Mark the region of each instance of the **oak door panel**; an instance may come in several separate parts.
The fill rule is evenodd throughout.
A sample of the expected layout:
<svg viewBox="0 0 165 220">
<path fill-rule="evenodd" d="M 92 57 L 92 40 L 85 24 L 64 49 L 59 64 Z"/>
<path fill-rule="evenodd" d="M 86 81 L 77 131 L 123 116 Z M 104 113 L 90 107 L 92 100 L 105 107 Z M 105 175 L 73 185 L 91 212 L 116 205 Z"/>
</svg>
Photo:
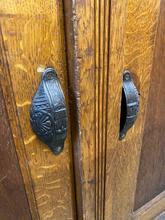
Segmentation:
<svg viewBox="0 0 165 220">
<path fill-rule="evenodd" d="M 149 96 L 144 130 L 142 148 L 140 163 L 137 185 L 135 200 L 135 210 L 139 208 L 143 205 L 148 202 L 155 197 L 159 195 L 165 188 L 165 134 L 164 136 L 165 130 L 165 70 L 165 21 L 165 1 L 161 1 L 159 23 L 157 36 L 155 46 L 155 50 L 151 78 Z"/>
<path fill-rule="evenodd" d="M 36 71 L 39 66 L 51 66 L 55 67 L 59 75 L 66 98 L 67 96 L 66 58 L 65 51 L 64 26 L 63 19 L 63 8 L 62 1 L 55 0 L 39 0 L 35 1 L 9 0 L 0 1 L 1 47 L 2 54 L 1 65 L 1 80 L 9 117 L 11 118 L 11 126 L 15 142 L 27 193 L 32 214 L 34 219 L 73 219 L 75 214 L 74 203 L 75 198 L 74 193 L 71 151 L 70 132 L 69 131 L 63 152 L 60 155 L 56 156 L 50 151 L 48 147 L 39 140 L 32 131 L 29 119 L 29 111 L 32 98 L 38 86 L 41 79 L 41 74 Z"/>
<path fill-rule="evenodd" d="M 137 0 L 127 0 L 127 11 L 124 37 L 125 37 L 123 45 L 124 51 L 124 57 L 123 70 L 128 69 L 133 73 L 135 83 L 140 93 L 140 104 L 138 118 L 134 125 L 128 132 L 126 136 L 122 141 L 118 140 L 119 130 L 119 120 L 116 124 L 117 113 L 121 110 L 119 109 L 113 108 L 114 104 L 108 99 L 109 102 L 108 107 L 108 120 L 107 131 L 108 129 L 107 140 L 106 165 L 105 212 L 106 219 L 116 219 L 127 220 L 131 219 L 131 216 L 134 204 L 134 195 L 136 188 L 136 181 L 139 163 L 140 152 L 141 148 L 143 131 L 144 122 L 150 84 L 150 79 L 153 56 L 155 36 L 156 36 L 156 30 L 159 12 L 159 1 L 155 0 L 149 0 L 145 1 Z M 112 117 L 112 113 L 113 111 L 116 117 Z M 116 97 L 119 94 L 115 93 Z M 114 54 L 110 54 L 111 57 Z"/>
<path fill-rule="evenodd" d="M 2 93 L 1 86 L 0 89 L 0 120 L 1 118 L 0 127 L 0 219 L 7 220 L 29 220 L 31 219 L 31 215 L 29 206 L 26 193 L 25 191 L 24 184 L 22 177 L 16 152 L 12 136 L 9 122 Z"/>
<path fill-rule="evenodd" d="M 72 123 L 72 130 L 76 168 L 78 174 L 76 181 L 78 197 L 82 206 L 77 207 L 81 218 L 86 219 L 128 220 L 132 218 L 136 185 L 142 141 L 146 110 L 150 85 L 150 80 L 157 27 L 160 5 L 160 1 L 156 0 L 150 0 L 144 1 L 138 0 L 112 1 L 87 0 L 69 1 L 65 0 L 65 9 L 69 73 L 69 86 L 71 93 L 70 99 L 73 107 L 71 111 L 72 117 L 76 116 L 77 121 Z M 138 119 L 135 125 L 128 133 L 125 139 L 121 141 L 118 140 L 120 124 L 120 111 L 122 84 L 122 74 L 125 69 L 129 69 L 134 75 L 135 82 L 141 95 L 140 98 L 140 109 Z"/>
<path fill-rule="evenodd" d="M 85 0 L 71 1 L 65 0 L 65 9 L 68 57 L 69 71 L 69 81 L 70 101 L 72 106 L 71 111 L 72 119 L 76 118 L 77 121 L 72 120 L 72 137 L 74 145 L 75 164 L 78 205 L 78 214 L 80 219 L 104 219 L 105 193 L 105 181 L 106 177 L 105 169 L 107 125 L 107 111 L 110 110 L 113 115 L 119 114 L 116 109 L 120 104 L 121 81 L 122 77 L 121 73 L 123 62 L 123 51 L 122 47 L 124 38 L 124 25 L 126 13 L 127 1 L 113 1 Z M 109 94 L 108 87 L 110 87 L 112 92 L 109 97 L 111 101 L 111 107 L 107 109 L 108 96 Z M 111 126 L 115 126 L 112 121 Z M 116 117 L 114 119 L 116 123 Z M 111 52 L 112 56 L 110 57 Z"/>
</svg>

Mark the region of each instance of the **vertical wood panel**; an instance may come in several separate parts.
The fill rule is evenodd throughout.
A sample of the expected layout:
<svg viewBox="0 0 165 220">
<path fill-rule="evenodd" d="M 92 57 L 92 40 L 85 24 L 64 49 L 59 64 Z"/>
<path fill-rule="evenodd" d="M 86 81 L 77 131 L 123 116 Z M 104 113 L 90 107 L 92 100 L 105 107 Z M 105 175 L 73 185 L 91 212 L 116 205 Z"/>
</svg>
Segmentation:
<svg viewBox="0 0 165 220">
<path fill-rule="evenodd" d="M 136 181 L 138 169 L 144 123 L 150 80 L 150 76 L 152 64 L 154 43 L 157 23 L 157 19 L 159 12 L 159 1 L 155 0 L 149 0 L 145 1 L 137 0 L 128 0 L 126 21 L 126 25 L 124 30 L 125 34 L 125 38 L 123 46 L 124 52 L 124 57 L 123 70 L 128 69 L 133 72 L 136 83 L 141 95 L 140 98 L 140 109 L 138 117 L 134 127 L 128 132 L 126 138 L 121 141 L 118 140 L 119 128 L 119 116 L 118 118 L 119 106 L 118 104 L 119 100 L 119 86 L 121 82 L 113 83 L 115 82 L 111 76 L 110 81 L 109 92 L 108 107 L 108 111 L 107 156 L 106 160 L 107 164 L 106 169 L 107 174 L 106 185 L 106 198 L 105 215 L 107 220 L 112 219 L 128 220 L 132 218 L 131 215 L 133 209 L 134 199 L 134 195 L 136 187 Z M 117 65 L 118 59 L 113 59 L 113 54 L 111 52 L 110 57 L 114 62 L 112 66 Z M 121 5 L 123 1 L 119 1 L 119 5 Z M 118 16 L 117 21 L 122 17 Z M 114 38 L 115 42 L 119 40 Z M 113 77 L 113 72 L 110 73 Z"/>
<path fill-rule="evenodd" d="M 40 0 L 34 1 L 7 0 L 0 3 L 0 11 L 2 35 L 1 42 L 3 57 L 1 64 L 1 80 L 6 102 L 8 108 L 8 112 L 11 119 L 12 132 L 16 143 L 19 158 L 31 209 L 33 214 L 33 219 L 73 219 L 75 214 L 74 203 L 73 183 L 72 162 L 71 154 L 70 131 L 68 133 L 68 137 L 65 144 L 64 151 L 58 156 L 53 155 L 51 151 L 42 143 L 35 136 L 31 129 L 29 119 L 29 110 L 32 98 L 39 84 L 41 77 L 36 68 L 40 65 L 44 66 L 49 65 L 54 66 L 59 74 L 66 97 L 67 97 L 67 82 L 66 71 L 65 48 L 63 16 L 63 10 L 62 1 L 44 1 Z M 39 213 L 38 218 L 37 209 Z"/>
<path fill-rule="evenodd" d="M 165 190 L 165 138 L 164 134 L 165 128 L 165 73 L 165 12 L 165 1 L 163 0 L 160 7 L 160 16 L 158 28 L 158 32 L 156 41 L 155 46 L 155 51 L 152 70 L 150 88 L 148 104 L 147 109 L 146 121 L 145 123 L 143 140 L 139 172 L 135 200 L 135 210 L 139 208 L 147 202 L 148 202 L 164 190 Z"/>
<path fill-rule="evenodd" d="M 118 159 L 122 157 L 118 155 L 118 143 L 120 123 L 120 109 L 122 86 L 122 75 L 124 68 L 124 41 L 126 24 L 128 5 L 128 1 L 115 1 L 111 0 L 111 12 L 110 21 L 111 19 L 109 41 L 110 41 L 109 56 L 109 67 L 107 87 L 108 96 L 107 99 L 107 128 L 106 151 L 106 165 L 105 176 L 106 174 L 105 183 L 105 211 L 104 219 L 109 220 L 117 219 L 121 219 L 125 220 L 127 219 L 122 213 L 125 202 L 124 198 L 121 204 L 120 197 L 121 196 L 120 192 L 121 188 L 116 184 L 120 184 L 121 179 L 120 179 L 122 171 L 119 167 Z"/>
<path fill-rule="evenodd" d="M 71 110 L 72 118 L 76 117 L 77 121 L 72 121 L 72 138 L 74 145 L 75 169 L 76 175 L 77 197 L 79 202 L 78 207 L 79 219 L 95 219 L 95 146 L 95 137 L 94 114 L 94 93 L 95 89 L 94 78 L 94 11 L 94 1 L 81 0 L 75 1 L 69 1 L 65 1 L 66 30 L 67 32 L 67 47 L 69 70 L 69 87 L 71 95 L 70 97 L 71 101 Z"/>
<path fill-rule="evenodd" d="M 77 50 L 78 56 L 79 74 L 79 78 L 80 86 L 79 84 L 80 100 L 80 111 L 81 141 L 81 155 L 82 165 L 83 179 L 82 178 L 83 205 L 84 206 L 83 215 L 84 219 L 95 219 L 95 151 L 94 147 L 95 141 L 94 111 L 94 92 L 95 88 L 94 81 L 94 59 L 93 55 L 94 51 L 94 1 L 84 0 L 77 0 L 76 3 L 76 11 L 78 23 L 77 34 L 77 43 L 78 47 Z"/>
<path fill-rule="evenodd" d="M 112 1 L 111 5 L 109 1 L 92 1 L 65 1 L 65 9 L 68 53 L 69 75 L 70 82 L 69 86 L 71 94 L 70 98 L 72 101 L 72 118 L 76 115 L 77 123 L 72 123 L 72 133 L 75 152 L 75 167 L 77 179 L 77 197 L 82 199 L 77 201 L 82 204 L 81 208 L 78 204 L 78 210 L 80 219 L 104 219 L 105 185 L 105 165 L 107 118 L 107 103 L 109 99 L 109 94 L 108 87 L 110 83 L 114 94 L 110 94 L 113 100 L 117 94 L 116 105 L 120 105 L 121 82 L 122 76 L 121 74 L 123 61 L 122 48 L 124 37 L 124 22 L 126 15 L 126 1 L 121 2 Z M 113 58 L 109 60 L 109 53 L 113 53 Z M 117 91 L 115 86 L 117 82 L 118 86 Z M 111 68 L 111 76 L 109 69 Z M 74 34 L 72 36 L 72 30 Z"/>
<path fill-rule="evenodd" d="M 3 42 L 2 33 L 0 35 L 0 51 L 1 55 L 0 60 L 1 60 L 0 71 L 1 83 L 4 85 L 2 86 L 4 97 L 5 97 L 6 109 L 7 109 L 10 123 L 12 125 L 11 128 L 13 135 L 14 142 L 19 156 L 19 161 L 24 181 L 26 190 L 33 219 L 38 219 L 38 212 L 36 204 L 36 202 L 34 194 L 33 185 L 32 181 L 29 167 L 27 163 L 26 154 L 24 148 L 21 131 L 20 129 L 18 117 L 15 104 L 14 96 L 11 83 L 9 74 L 8 63 L 5 54 L 4 46 Z"/>
<path fill-rule="evenodd" d="M 132 0 L 120 1 L 97 1 L 92 0 L 88 1 L 70 1 L 71 7 L 65 0 L 66 8 L 66 25 L 68 44 L 69 63 L 69 73 L 71 97 L 73 106 L 72 116 L 76 113 L 78 124 L 72 126 L 78 128 L 77 132 L 73 131 L 73 140 L 75 148 L 76 161 L 79 161 L 78 170 L 80 174 L 77 179 L 78 191 L 81 199 L 82 207 L 79 213 L 81 219 L 114 219 L 129 220 L 133 209 L 134 197 L 141 145 L 146 105 L 147 104 L 154 45 L 157 21 L 159 10 L 159 1 L 155 0 L 139 1 Z M 122 82 L 122 73 L 124 69 L 128 69 L 134 73 L 136 83 L 141 95 L 139 116 L 135 125 L 127 135 L 123 141 L 118 141 L 120 124 L 120 109 Z M 71 16 L 72 22 L 69 22 L 67 16 Z M 74 33 L 74 37 L 70 35 L 72 29 Z"/>
<path fill-rule="evenodd" d="M 31 218 L 30 210 L 27 199 L 24 186 L 23 180 L 21 175 L 21 171 L 19 165 L 14 144 L 13 141 L 10 127 L 5 106 L 4 99 L 3 99 L 1 87 L 0 88 L 0 117 L 1 121 L 0 126 L 0 178 L 0 219 L 7 220 L 19 220 L 23 219 L 26 220 L 30 220 Z"/>
</svg>

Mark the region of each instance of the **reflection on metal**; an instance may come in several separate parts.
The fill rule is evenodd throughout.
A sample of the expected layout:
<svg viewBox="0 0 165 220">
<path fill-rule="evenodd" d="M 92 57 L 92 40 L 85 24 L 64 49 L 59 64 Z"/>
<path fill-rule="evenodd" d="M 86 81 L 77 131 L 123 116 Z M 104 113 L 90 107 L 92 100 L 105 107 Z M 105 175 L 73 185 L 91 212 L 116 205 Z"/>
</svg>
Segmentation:
<svg viewBox="0 0 165 220">
<path fill-rule="evenodd" d="M 120 140 L 124 138 L 127 132 L 134 124 L 137 118 L 139 107 L 139 95 L 132 78 L 131 73 L 127 70 L 125 70 L 123 76 L 123 80 L 122 97 L 121 110 L 120 127 L 120 131 L 119 138 Z"/>
<path fill-rule="evenodd" d="M 64 146 L 64 142 L 66 138 L 67 130 L 67 115 L 64 95 L 62 90 L 60 84 L 56 71 L 51 67 L 49 67 L 44 70 L 42 77 L 42 80 L 40 84 L 36 93 L 33 98 L 30 113 L 30 119 L 31 125 L 33 130 L 42 141 L 49 146 L 52 151 L 56 154 L 58 154 L 62 151 Z"/>
</svg>

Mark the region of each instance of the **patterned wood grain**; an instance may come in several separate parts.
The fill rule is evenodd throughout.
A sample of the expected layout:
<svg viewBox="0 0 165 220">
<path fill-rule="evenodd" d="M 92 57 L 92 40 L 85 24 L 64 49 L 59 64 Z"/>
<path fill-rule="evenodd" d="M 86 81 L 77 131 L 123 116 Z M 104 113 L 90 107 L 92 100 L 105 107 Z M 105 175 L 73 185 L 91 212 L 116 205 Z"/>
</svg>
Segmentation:
<svg viewBox="0 0 165 220">
<path fill-rule="evenodd" d="M 157 19 L 159 12 L 159 1 L 153 1 L 149 0 L 145 1 L 94 1 L 72 1 L 71 7 L 66 2 L 66 26 L 68 41 L 68 53 L 71 58 L 69 61 L 69 73 L 71 96 L 73 108 L 72 115 L 77 111 L 77 124 L 73 124 L 73 128 L 78 128 L 78 132 L 73 131 L 73 141 L 75 144 L 75 156 L 79 162 L 78 169 L 80 175 L 77 175 L 77 183 L 80 183 L 77 192 L 81 199 L 82 207 L 78 207 L 80 219 L 120 219 L 126 220 L 130 219 L 133 206 L 134 197 L 139 160 L 146 106 L 148 98 L 148 94 L 155 36 L 156 31 Z M 122 79 L 122 71 L 127 68 L 133 72 L 136 83 L 141 94 L 139 119 L 123 141 L 118 141 L 120 122 L 120 110 Z M 72 16 L 72 22 L 68 22 L 68 16 Z M 70 36 L 73 30 L 75 36 Z"/>
<path fill-rule="evenodd" d="M 165 68 L 165 37 L 164 39 L 165 31 L 165 1 L 161 1 L 160 10 L 160 15 L 158 28 L 156 40 L 155 45 L 155 49 L 151 79 L 146 119 L 144 129 L 142 148 L 140 163 L 137 185 L 135 200 L 135 210 L 139 208 L 147 202 L 148 202 L 160 193 L 165 190 L 165 146 L 165 138 L 164 134 L 165 128 L 165 74 L 164 70 Z M 165 210 L 165 203 L 164 208 Z"/>
<path fill-rule="evenodd" d="M 71 2 L 65 1 L 65 8 L 68 52 L 69 76 L 70 83 L 69 87 L 72 92 L 72 96 L 70 98 L 72 101 L 72 111 L 71 113 L 72 117 L 77 113 L 77 123 L 72 123 L 72 138 L 75 145 L 74 150 L 76 180 L 78 204 L 79 219 L 95 219 L 98 214 L 96 211 L 96 205 L 99 209 L 96 199 L 98 184 L 96 181 L 96 172 L 100 172 L 96 166 L 96 149 L 96 143 L 97 139 L 95 129 L 96 105 L 95 98 L 96 94 L 95 62 L 95 29 L 96 27 L 94 23 L 95 19 L 95 6 L 94 1 L 69 1 Z M 69 16 L 71 16 L 71 22 L 69 22 Z M 72 30 L 73 32 L 73 36 L 71 36 Z M 98 34 L 96 34 L 97 38 Z"/>
<path fill-rule="evenodd" d="M 165 203 L 165 191 L 161 193 L 153 199 L 151 200 L 143 206 L 133 213 L 133 219 L 136 220 L 164 220 L 160 218 L 163 217 L 164 217 Z"/>
<path fill-rule="evenodd" d="M 21 173 L 18 160 L 15 149 L 12 136 L 9 122 L 2 93 L 1 86 L 0 89 L 0 117 L 1 121 L 0 126 L 0 168 L 1 166 L 0 173 L 0 219 L 7 220 L 20 220 L 24 219 L 25 220 L 29 220 L 31 219 L 31 215 L 29 205 L 27 200 L 27 196 L 25 191 L 24 184 Z"/>
<path fill-rule="evenodd" d="M 19 156 L 19 161 L 24 180 L 26 190 L 33 219 L 38 219 L 39 217 L 34 194 L 33 185 L 32 181 L 29 167 L 26 161 L 27 161 L 25 152 L 24 147 L 21 131 L 19 126 L 19 122 L 17 113 L 16 108 L 12 86 L 10 78 L 9 73 L 8 63 L 6 58 L 3 41 L 2 34 L 0 34 L 0 39 L 1 67 L 1 76 L 0 74 L 1 79 L 1 83 L 3 83 L 2 87 L 4 95 L 8 113 L 9 118 L 12 130 L 15 146 L 17 146 L 17 152 Z M 28 101 L 20 105 L 21 107 L 27 104 L 32 103 Z M 34 136 L 28 141 L 32 141 L 36 137 Z"/>
<path fill-rule="evenodd" d="M 80 126 L 80 116 L 79 118 L 80 107 L 79 98 L 80 100 L 79 85 L 79 64 L 77 48 L 78 48 L 77 41 L 77 22 L 78 22 L 75 10 L 75 2 L 71 0 L 72 1 L 69 1 L 65 0 L 64 3 L 65 26 L 66 36 L 67 58 L 67 64 L 69 76 L 68 78 L 69 86 L 69 94 L 68 92 L 69 97 L 70 111 L 71 132 L 73 147 L 73 156 L 75 180 L 76 198 L 76 203 L 77 215 L 78 219 L 83 219 L 84 206 L 83 202 L 83 198 L 82 183 L 83 183 L 82 172 L 81 153 L 80 142 L 81 133 Z"/>
<path fill-rule="evenodd" d="M 4 94 L 13 134 L 20 162 L 32 214 L 34 219 L 73 219 L 75 214 L 74 201 L 72 164 L 70 136 L 70 130 L 68 136 L 64 150 L 59 156 L 54 156 L 47 146 L 40 142 L 31 130 L 29 119 L 29 110 L 32 98 L 39 84 L 41 77 L 37 70 L 40 65 L 44 66 L 49 65 L 53 66 L 57 69 L 66 97 L 67 95 L 66 87 L 67 87 L 64 34 L 63 29 L 63 10 L 62 1 L 43 1 L 41 0 L 33 1 L 8 0 L 0 2 L 1 30 L 1 49 L 3 55 L 1 59 L 1 80 Z"/>
<path fill-rule="evenodd" d="M 118 2 L 114 1 L 104 1 L 104 7 L 100 2 L 98 9 L 99 16 L 96 14 L 95 20 L 99 17 L 98 26 L 98 30 L 96 27 L 96 36 L 98 36 L 99 42 L 96 37 L 96 50 L 95 48 L 96 57 L 96 77 L 96 85 L 98 84 L 98 90 L 96 86 L 96 99 L 96 104 L 98 111 L 96 109 L 96 141 L 98 138 L 98 144 L 96 143 L 96 159 L 98 158 L 98 161 L 96 160 L 96 164 L 98 164 L 98 179 L 96 187 L 98 186 L 97 196 L 98 200 L 98 208 L 96 205 L 96 212 L 98 209 L 98 219 L 106 219 L 105 206 L 105 202 L 107 191 L 105 187 L 105 182 L 107 177 L 106 170 L 106 161 L 107 157 L 106 153 L 106 148 L 108 147 L 107 138 L 109 134 L 108 131 L 108 127 L 112 121 L 108 120 L 108 115 L 112 107 L 109 107 L 109 103 L 111 103 L 110 105 L 115 102 L 114 109 L 116 108 L 111 119 L 116 117 L 120 112 L 119 108 L 120 104 L 121 88 L 121 84 L 123 57 L 122 58 L 123 52 L 122 48 L 124 36 L 123 38 L 125 23 L 126 13 L 127 1 Z M 111 140 L 111 144 L 112 143 L 115 139 Z"/>
<path fill-rule="evenodd" d="M 123 44 L 124 23 L 126 12 L 126 0 L 122 4 L 113 1 L 111 6 L 110 1 L 94 1 L 73 1 L 71 5 L 65 0 L 65 7 L 68 54 L 69 74 L 69 86 L 71 95 L 70 97 L 72 108 L 72 119 L 76 115 L 77 122 L 72 122 L 72 137 L 74 145 L 75 164 L 77 192 L 79 219 L 104 219 L 105 183 L 105 156 L 107 128 L 107 112 L 108 88 L 108 82 L 110 82 L 109 69 L 110 68 L 109 57 L 110 52 L 114 55 L 111 61 L 111 67 L 117 73 L 113 79 L 111 85 L 119 84 L 118 93 L 118 105 L 120 105 L 121 82 L 122 52 L 118 53 Z M 115 87 L 113 86 L 113 99 L 116 95 Z M 117 39 L 115 44 L 112 43 Z M 121 19 L 117 18 L 121 15 Z M 113 64 L 116 60 L 116 65 Z M 110 13 L 112 14 L 110 18 Z M 111 25 L 112 27 L 110 32 Z"/>
<path fill-rule="evenodd" d="M 105 161 L 105 146 L 106 124 L 106 110 L 107 104 L 106 106 L 107 98 L 107 83 L 108 62 L 107 62 L 109 54 L 109 41 L 108 41 L 110 26 L 110 1 L 95 1 L 95 33 L 94 31 L 95 37 L 95 133 L 95 138 L 96 168 L 95 166 L 96 174 L 96 207 L 96 219 L 102 219 L 104 214 L 104 195 Z"/>
<path fill-rule="evenodd" d="M 82 182 L 83 208 L 83 219 L 95 219 L 95 157 L 95 148 L 94 150 L 95 142 L 95 131 L 94 120 L 95 108 L 93 100 L 94 100 L 94 94 L 95 88 L 94 79 L 95 81 L 94 74 L 95 69 L 94 62 L 94 26 L 93 22 L 94 14 L 94 1 L 90 1 L 86 0 L 84 1 L 78 0 L 76 3 L 75 10 L 77 18 L 78 23 L 77 30 L 77 53 L 78 57 L 79 77 L 79 87 L 80 99 L 79 106 L 80 104 L 80 109 L 79 113 L 81 134 L 80 139 L 81 158 L 82 164 Z"/>
<path fill-rule="evenodd" d="M 116 138 L 119 130 L 119 123 L 117 113 L 115 117 L 114 113 L 117 109 L 115 103 L 119 101 L 118 97 L 118 93 L 113 92 L 112 94 L 116 96 L 113 101 L 109 98 L 108 117 L 107 152 L 106 181 L 106 196 L 105 215 L 105 219 L 116 219 L 127 220 L 131 219 L 131 214 L 133 209 L 134 197 L 136 186 L 136 181 L 138 169 L 144 123 L 149 88 L 152 63 L 157 20 L 159 12 L 159 1 L 148 0 L 146 1 L 128 1 L 127 15 L 126 20 L 124 47 L 124 64 L 123 69 L 129 69 L 132 73 L 133 71 L 136 84 L 140 92 L 140 108 L 139 115 L 134 127 L 129 131 L 125 139 L 120 141 Z M 118 88 L 118 83 L 111 86 Z M 110 58 L 113 59 L 113 53 Z M 112 78 L 109 82 L 112 84 Z M 109 91 L 111 91 L 111 87 L 109 87 Z"/>
</svg>

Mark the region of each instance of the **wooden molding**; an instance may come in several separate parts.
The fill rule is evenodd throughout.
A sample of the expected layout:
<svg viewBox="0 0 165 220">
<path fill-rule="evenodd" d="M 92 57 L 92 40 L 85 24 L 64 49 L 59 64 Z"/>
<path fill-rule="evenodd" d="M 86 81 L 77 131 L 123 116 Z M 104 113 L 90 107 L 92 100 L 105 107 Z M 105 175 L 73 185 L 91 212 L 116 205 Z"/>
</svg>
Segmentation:
<svg viewBox="0 0 165 220">
<path fill-rule="evenodd" d="M 143 206 L 133 213 L 133 219 L 136 220 L 149 220 L 154 219 L 159 215 L 165 210 L 165 191 L 163 192 L 154 198 L 154 199 L 147 203 Z"/>
</svg>

